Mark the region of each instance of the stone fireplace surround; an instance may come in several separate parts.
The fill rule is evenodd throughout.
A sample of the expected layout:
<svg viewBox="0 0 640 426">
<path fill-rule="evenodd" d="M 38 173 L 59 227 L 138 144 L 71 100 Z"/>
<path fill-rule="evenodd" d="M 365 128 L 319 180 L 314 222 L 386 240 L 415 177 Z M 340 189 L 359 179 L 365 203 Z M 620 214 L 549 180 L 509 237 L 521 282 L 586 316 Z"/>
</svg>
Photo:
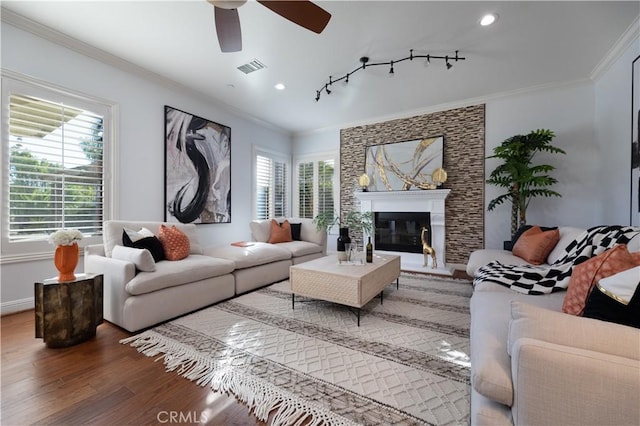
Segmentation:
<svg viewBox="0 0 640 426">
<path fill-rule="evenodd" d="M 446 253 L 447 261 L 453 264 L 466 264 L 470 253 L 475 250 L 484 248 L 484 228 L 485 148 L 485 104 L 480 104 L 427 114 L 341 129 L 340 134 L 340 211 L 345 212 L 354 209 L 359 209 L 358 200 L 355 195 L 358 191 L 358 177 L 364 172 L 366 146 L 399 142 L 440 135 L 444 136 L 444 146 L 443 165 L 448 174 L 448 179 L 443 185 L 443 189 L 452 189 L 446 200 Z"/>
<path fill-rule="evenodd" d="M 445 200 L 451 191 L 450 189 L 438 189 L 432 190 L 389 191 L 369 192 L 355 192 L 355 196 L 360 202 L 360 212 L 387 212 L 391 211 L 404 212 L 430 212 L 432 237 L 431 235 L 431 246 L 435 249 L 437 258 L 438 268 L 433 269 L 430 256 L 428 260 L 429 264 L 425 268 L 423 254 L 400 252 L 385 252 L 374 249 L 375 252 L 401 255 L 401 270 L 435 273 L 445 275 L 452 275 L 452 268 L 446 267 L 446 259 Z"/>
</svg>

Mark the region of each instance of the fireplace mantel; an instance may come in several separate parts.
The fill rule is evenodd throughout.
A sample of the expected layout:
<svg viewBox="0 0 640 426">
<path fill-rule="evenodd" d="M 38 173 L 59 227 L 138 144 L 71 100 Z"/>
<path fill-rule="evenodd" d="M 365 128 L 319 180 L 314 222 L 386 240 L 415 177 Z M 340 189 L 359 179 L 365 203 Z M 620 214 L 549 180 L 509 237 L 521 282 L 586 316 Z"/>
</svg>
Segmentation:
<svg viewBox="0 0 640 426">
<path fill-rule="evenodd" d="M 401 255 L 402 269 L 451 275 L 451 270 L 446 267 L 445 244 L 445 201 L 451 190 L 447 189 L 431 190 L 388 191 L 368 192 L 356 192 L 355 196 L 360 202 L 361 212 L 430 212 L 432 236 L 431 241 L 432 247 L 436 250 L 438 265 L 438 269 L 432 269 L 430 263 L 428 268 L 423 267 L 423 255 L 413 253 L 393 253 Z"/>
</svg>

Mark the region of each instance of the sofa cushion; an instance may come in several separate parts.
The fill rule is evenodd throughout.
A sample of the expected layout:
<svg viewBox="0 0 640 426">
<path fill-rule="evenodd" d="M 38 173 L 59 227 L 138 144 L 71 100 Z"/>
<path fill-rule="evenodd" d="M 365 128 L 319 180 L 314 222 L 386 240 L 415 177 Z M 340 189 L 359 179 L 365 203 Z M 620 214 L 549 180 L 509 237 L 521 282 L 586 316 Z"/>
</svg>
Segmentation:
<svg viewBox="0 0 640 426">
<path fill-rule="evenodd" d="M 564 292 L 559 292 L 546 295 L 536 296 L 512 292 L 473 292 L 470 306 L 472 319 L 470 328 L 471 362 L 471 382 L 474 389 L 482 395 L 501 404 L 511 406 L 513 399 L 513 388 L 511 374 L 511 365 L 507 347 L 509 324 L 511 317 L 511 300 L 518 300 L 525 301 L 557 311 L 561 308 Z"/>
<path fill-rule="evenodd" d="M 498 261 L 503 264 L 510 265 L 523 265 L 530 264 L 523 259 L 515 255 L 510 251 L 498 249 L 483 249 L 479 250 L 476 250 L 472 252 L 467 263 L 466 271 L 468 275 L 473 277 L 476 270 L 483 266 L 484 266 L 493 261 Z"/>
<path fill-rule="evenodd" d="M 565 249 L 568 245 L 579 237 L 587 231 L 583 228 L 580 228 L 564 226 L 558 227 L 559 233 L 559 241 L 549 254 L 547 258 L 547 263 L 552 264 L 560 258 L 564 253 Z"/>
<path fill-rule="evenodd" d="M 620 272 L 635 267 L 636 263 L 624 244 L 620 244 L 575 266 L 572 272 L 567 289 L 567 294 L 563 304 L 562 311 L 569 314 L 576 315 L 582 315 L 587 299 L 595 283 L 602 279 Z"/>
<path fill-rule="evenodd" d="M 252 245 L 245 247 L 239 247 L 230 245 L 226 246 L 211 247 L 205 249 L 205 255 L 217 258 L 226 259 L 234 262 L 236 269 L 241 269 L 283 260 L 289 260 L 292 256 L 290 251 L 280 246 L 288 243 L 280 244 L 276 245 L 262 242 L 257 242 Z"/>
<path fill-rule="evenodd" d="M 177 286 L 231 273 L 234 269 L 234 262 L 228 260 L 208 257 L 201 255 L 190 255 L 182 260 L 171 262 L 162 262 L 156 263 L 156 272 L 140 272 L 132 279 L 127 283 L 125 288 L 128 293 L 132 295 L 138 295 L 147 293 L 165 288 Z"/>
<path fill-rule="evenodd" d="M 113 248 L 112 254 L 112 258 L 126 261 L 134 263 L 139 271 L 150 272 L 155 271 L 155 261 L 150 251 L 146 249 L 140 249 L 118 245 Z"/>
<path fill-rule="evenodd" d="M 166 222 L 140 221 L 108 220 L 103 223 L 103 241 L 106 257 L 111 257 L 111 253 L 114 246 L 122 243 L 122 234 L 125 227 L 136 230 L 138 230 L 144 227 L 151 231 L 155 235 L 159 235 L 160 225 Z M 203 254 L 202 247 L 199 242 L 197 228 L 195 224 L 186 224 L 176 223 L 175 226 L 188 236 L 190 243 L 190 254 Z"/>
<path fill-rule="evenodd" d="M 134 241 L 131 240 L 132 231 L 127 232 L 126 227 L 122 232 L 122 244 L 127 247 L 139 249 L 145 249 L 150 252 L 155 262 L 158 262 L 166 259 L 164 249 L 161 242 L 157 237 L 153 236 L 138 238 Z M 111 257 L 113 257 L 113 248 L 112 250 Z"/>
<path fill-rule="evenodd" d="M 551 251 L 559 241 L 559 231 L 555 229 L 547 231 L 543 231 L 540 227 L 534 226 L 523 233 L 516 242 L 513 248 L 513 254 L 524 259 L 529 263 L 536 265 L 540 265 L 546 263 L 547 257 Z"/>
<path fill-rule="evenodd" d="M 270 234 L 269 238 L 267 242 L 272 244 L 290 242 L 292 241 L 291 228 L 288 220 L 285 220 L 281 223 L 272 218 L 270 225 Z"/>
<path fill-rule="evenodd" d="M 175 261 L 183 259 L 190 255 L 190 242 L 187 236 L 174 225 L 170 227 L 163 224 L 161 224 L 158 237 L 162 244 L 167 260 L 171 261 Z"/>
<path fill-rule="evenodd" d="M 284 243 L 277 245 L 289 251 L 290 251 L 293 257 L 299 257 L 312 254 L 321 253 L 323 249 L 320 245 L 313 243 L 305 241 L 293 241 L 291 242 Z"/>
<path fill-rule="evenodd" d="M 508 349 L 510 353 L 513 346 L 518 339 L 525 337 L 561 345 L 619 356 L 636 360 L 640 360 L 640 333 L 637 329 L 594 319 L 573 316 L 524 303 L 529 301 L 518 300 L 511 303 L 511 314 L 512 320 L 510 324 Z"/>
</svg>

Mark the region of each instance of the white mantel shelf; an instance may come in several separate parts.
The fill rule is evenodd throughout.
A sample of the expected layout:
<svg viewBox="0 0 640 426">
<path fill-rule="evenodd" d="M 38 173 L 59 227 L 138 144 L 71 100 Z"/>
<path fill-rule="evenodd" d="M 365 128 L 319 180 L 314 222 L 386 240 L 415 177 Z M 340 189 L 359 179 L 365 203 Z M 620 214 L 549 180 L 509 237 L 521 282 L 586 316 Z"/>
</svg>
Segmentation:
<svg viewBox="0 0 640 426">
<path fill-rule="evenodd" d="M 451 190 L 447 189 L 429 190 L 387 191 L 365 192 L 356 192 L 355 196 L 360 202 L 361 212 L 429 212 L 430 216 L 432 233 L 431 244 L 436 251 L 438 264 L 439 267 L 435 269 L 431 268 L 431 258 L 428 259 L 429 267 L 423 267 L 423 254 L 393 252 L 401 257 L 401 268 L 405 270 L 434 273 L 446 275 L 452 275 L 452 270 L 446 266 L 445 251 L 445 201 Z"/>
</svg>

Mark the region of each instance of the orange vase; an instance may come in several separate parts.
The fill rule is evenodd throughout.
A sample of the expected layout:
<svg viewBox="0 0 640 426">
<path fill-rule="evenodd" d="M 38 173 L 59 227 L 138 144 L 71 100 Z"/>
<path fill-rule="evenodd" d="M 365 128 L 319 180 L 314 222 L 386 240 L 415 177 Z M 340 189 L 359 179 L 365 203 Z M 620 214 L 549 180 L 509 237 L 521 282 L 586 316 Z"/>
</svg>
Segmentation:
<svg viewBox="0 0 640 426">
<path fill-rule="evenodd" d="M 79 249 L 77 243 L 74 243 L 68 246 L 62 245 L 57 246 L 54 259 L 54 263 L 59 272 L 58 281 L 71 281 L 75 280 L 75 276 L 74 271 L 78 263 L 79 255 Z"/>
</svg>

